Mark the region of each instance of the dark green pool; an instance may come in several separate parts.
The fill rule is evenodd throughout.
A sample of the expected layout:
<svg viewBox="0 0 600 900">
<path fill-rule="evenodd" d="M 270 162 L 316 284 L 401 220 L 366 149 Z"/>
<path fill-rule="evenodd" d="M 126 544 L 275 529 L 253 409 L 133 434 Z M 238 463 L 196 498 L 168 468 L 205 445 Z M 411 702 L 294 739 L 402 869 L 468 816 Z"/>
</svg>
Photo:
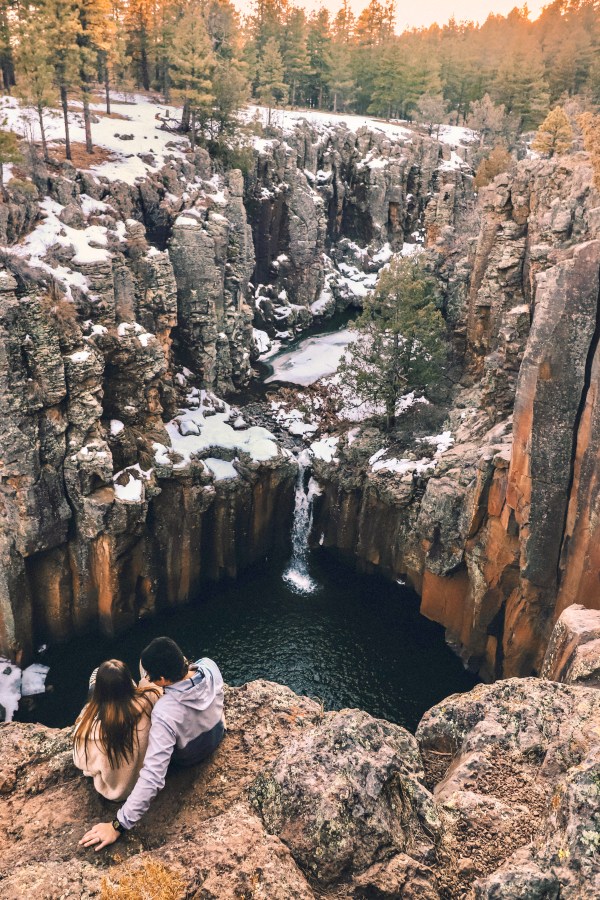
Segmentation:
<svg viewBox="0 0 600 900">
<path fill-rule="evenodd" d="M 424 711 L 453 692 L 469 690 L 475 682 L 444 642 L 443 629 L 420 616 L 417 597 L 408 589 L 371 576 L 361 576 L 322 553 L 310 556 L 309 571 L 317 587 L 313 594 L 298 595 L 282 580 L 283 564 L 267 562 L 236 582 L 207 587 L 205 595 L 193 605 L 141 622 L 135 630 L 112 640 L 96 636 L 81 638 L 60 646 L 50 647 L 40 659 L 51 666 L 48 681 L 54 691 L 36 700 L 35 708 L 20 711 L 18 718 L 60 727 L 72 723 L 84 702 L 89 672 L 104 659 L 112 656 L 125 659 L 135 671 L 141 650 L 155 635 L 168 634 L 180 643 L 186 654 L 193 658 L 208 654 L 218 662 L 228 683 L 239 684 L 260 677 L 286 684 L 299 693 L 321 699 L 326 708 L 358 707 L 414 730 Z"/>
</svg>

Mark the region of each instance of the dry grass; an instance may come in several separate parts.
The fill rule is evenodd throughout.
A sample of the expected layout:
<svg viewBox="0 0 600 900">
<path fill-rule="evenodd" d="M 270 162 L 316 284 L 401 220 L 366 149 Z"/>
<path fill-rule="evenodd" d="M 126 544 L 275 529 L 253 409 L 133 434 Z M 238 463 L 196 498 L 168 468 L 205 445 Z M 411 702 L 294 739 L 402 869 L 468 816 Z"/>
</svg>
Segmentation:
<svg viewBox="0 0 600 900">
<path fill-rule="evenodd" d="M 101 890 L 100 900 L 183 900 L 187 893 L 185 884 L 179 874 L 159 863 L 148 859 L 134 869 L 123 873 L 114 881 L 107 875 L 103 880 Z"/>
<path fill-rule="evenodd" d="M 79 169 L 86 169 L 93 165 L 97 165 L 116 158 L 111 151 L 101 147 L 94 147 L 93 154 L 88 154 L 84 142 L 71 142 L 72 161 L 73 165 Z M 64 144 L 53 143 L 50 149 L 51 155 L 60 159 L 66 159 Z"/>
</svg>

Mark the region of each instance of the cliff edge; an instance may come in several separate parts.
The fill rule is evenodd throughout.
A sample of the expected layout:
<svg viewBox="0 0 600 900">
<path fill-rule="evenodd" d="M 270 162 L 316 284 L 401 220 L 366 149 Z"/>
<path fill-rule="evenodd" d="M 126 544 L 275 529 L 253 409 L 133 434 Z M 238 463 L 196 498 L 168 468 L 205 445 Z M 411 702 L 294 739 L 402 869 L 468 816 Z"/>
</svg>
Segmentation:
<svg viewBox="0 0 600 900">
<path fill-rule="evenodd" d="M 88 824 L 110 818 L 116 806 L 100 799 L 71 762 L 70 731 L 14 723 L 0 728 L 0 893 L 5 900 L 140 897 L 151 886 L 153 897 L 207 900 L 316 898 L 460 898 L 526 900 L 592 898 L 600 895 L 600 693 L 593 688 L 533 679 L 511 679 L 451 697 L 425 714 L 415 737 L 402 728 L 353 709 L 326 713 L 316 702 L 273 683 L 258 681 L 226 691 L 228 734 L 213 758 L 198 768 L 170 773 L 165 787 L 140 826 L 101 854 L 77 846 Z"/>
</svg>

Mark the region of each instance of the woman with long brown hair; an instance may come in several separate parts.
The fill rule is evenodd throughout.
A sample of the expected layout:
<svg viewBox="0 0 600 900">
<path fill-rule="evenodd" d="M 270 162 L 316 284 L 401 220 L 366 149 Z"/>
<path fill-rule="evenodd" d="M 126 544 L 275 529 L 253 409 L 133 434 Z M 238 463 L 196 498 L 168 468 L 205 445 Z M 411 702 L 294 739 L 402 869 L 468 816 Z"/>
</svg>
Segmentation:
<svg viewBox="0 0 600 900">
<path fill-rule="evenodd" d="M 145 756 L 153 706 L 161 695 L 160 689 L 148 682 L 136 686 L 129 669 L 125 663 L 114 659 L 102 663 L 98 669 L 90 699 L 80 714 L 75 724 L 73 757 L 74 763 L 85 775 L 93 778 L 95 790 L 109 800 L 121 800 L 127 797 L 135 784 Z"/>
</svg>

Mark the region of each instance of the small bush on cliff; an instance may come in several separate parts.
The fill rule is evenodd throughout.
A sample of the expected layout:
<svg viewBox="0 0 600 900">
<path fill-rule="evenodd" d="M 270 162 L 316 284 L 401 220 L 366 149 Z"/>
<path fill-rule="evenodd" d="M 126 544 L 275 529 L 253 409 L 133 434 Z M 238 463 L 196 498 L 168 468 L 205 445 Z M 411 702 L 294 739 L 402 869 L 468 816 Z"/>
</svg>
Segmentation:
<svg viewBox="0 0 600 900">
<path fill-rule="evenodd" d="M 7 194 L 4 179 L 4 167 L 6 164 L 19 162 L 22 158 L 19 147 L 19 139 L 16 133 L 3 127 L 0 127 L 0 189 L 3 199 L 7 200 Z M 6 126 L 6 120 L 1 124 Z"/>
<path fill-rule="evenodd" d="M 573 144 L 573 132 L 567 116 L 561 107 L 555 107 L 540 126 L 532 143 L 532 150 L 551 159 L 555 155 L 567 152 Z"/>
<path fill-rule="evenodd" d="M 352 390 L 362 402 L 384 411 L 386 428 L 390 429 L 394 424 L 401 397 L 411 391 L 427 394 L 437 386 L 441 378 L 446 357 L 445 342 L 445 323 L 436 303 L 436 282 L 426 274 L 418 258 L 398 258 L 382 273 L 376 289 L 367 300 L 363 312 L 355 324 L 359 334 L 346 352 L 339 370 L 344 384 Z"/>
<path fill-rule="evenodd" d="M 479 190 L 489 184 L 500 174 L 509 170 L 513 164 L 513 160 L 511 156 L 505 148 L 501 146 L 497 146 L 491 152 L 488 157 L 482 160 L 477 170 L 474 182 L 475 189 Z"/>
</svg>

